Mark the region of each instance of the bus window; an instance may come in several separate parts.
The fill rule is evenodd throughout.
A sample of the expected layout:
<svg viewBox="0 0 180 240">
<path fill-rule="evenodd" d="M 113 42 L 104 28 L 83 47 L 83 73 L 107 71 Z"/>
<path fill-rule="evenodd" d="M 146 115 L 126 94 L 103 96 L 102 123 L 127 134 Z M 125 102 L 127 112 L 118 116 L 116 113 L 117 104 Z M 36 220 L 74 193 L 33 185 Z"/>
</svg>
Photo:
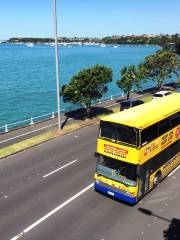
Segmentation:
<svg viewBox="0 0 180 240">
<path fill-rule="evenodd" d="M 148 143 L 152 141 L 153 140 L 158 137 L 158 124 L 155 124 L 143 130 L 141 134 L 141 140 L 142 146 L 143 146 Z"/>
<path fill-rule="evenodd" d="M 119 142 L 130 143 L 128 144 L 136 145 L 136 137 L 137 133 L 135 132 L 134 128 L 128 126 L 122 125 L 118 124 L 120 125 L 117 125 L 117 139 L 115 139 Z"/>
<path fill-rule="evenodd" d="M 102 174 L 102 175 L 107 177 L 110 179 L 130 185 L 134 186 L 136 185 L 137 175 L 137 166 L 132 164 L 126 163 L 122 161 L 116 160 L 108 157 L 106 156 L 100 155 L 96 157 L 98 157 L 97 164 L 97 173 Z"/>
<path fill-rule="evenodd" d="M 166 118 L 168 119 L 162 120 L 159 124 L 159 136 L 163 135 L 165 133 L 170 130 L 170 118 Z"/>
<path fill-rule="evenodd" d="M 119 124 L 111 123 L 112 122 L 101 121 L 100 126 L 100 134 L 99 134 L 101 138 L 104 138 L 109 140 L 110 141 L 115 140 L 113 141 L 125 143 L 128 144 L 135 146 L 136 146 L 136 140 L 137 134 L 134 128 L 132 127 L 127 126 Z"/>
<path fill-rule="evenodd" d="M 105 138 L 106 138 L 111 141 L 111 140 L 115 140 L 116 138 L 116 130 L 114 124 L 108 122 L 104 122 L 104 121 L 100 123 L 100 137 Z"/>
<path fill-rule="evenodd" d="M 177 113 L 171 117 L 171 128 L 173 128 L 179 125 L 180 123 L 180 113 Z"/>
</svg>

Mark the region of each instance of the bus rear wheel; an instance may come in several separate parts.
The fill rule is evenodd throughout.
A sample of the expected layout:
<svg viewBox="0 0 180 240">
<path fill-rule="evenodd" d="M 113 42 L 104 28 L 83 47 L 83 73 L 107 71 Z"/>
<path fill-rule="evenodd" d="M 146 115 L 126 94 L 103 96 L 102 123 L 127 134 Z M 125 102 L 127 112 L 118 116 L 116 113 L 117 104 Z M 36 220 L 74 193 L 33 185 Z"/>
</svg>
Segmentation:
<svg viewBox="0 0 180 240">
<path fill-rule="evenodd" d="M 161 177 L 162 179 L 161 174 L 159 171 L 158 174 L 157 172 L 154 178 L 154 182 L 153 180 L 154 189 L 161 181 Z"/>
</svg>

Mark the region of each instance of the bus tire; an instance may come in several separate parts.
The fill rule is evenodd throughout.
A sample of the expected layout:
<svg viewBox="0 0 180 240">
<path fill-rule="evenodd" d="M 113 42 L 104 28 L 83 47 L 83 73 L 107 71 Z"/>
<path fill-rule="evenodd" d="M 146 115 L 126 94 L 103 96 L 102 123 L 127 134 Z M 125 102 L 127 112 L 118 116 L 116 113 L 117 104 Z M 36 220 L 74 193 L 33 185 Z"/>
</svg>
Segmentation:
<svg viewBox="0 0 180 240">
<path fill-rule="evenodd" d="M 154 188 L 160 183 L 162 178 L 161 173 L 162 172 L 158 172 L 158 174 L 157 172 L 154 178 L 153 184 Z"/>
</svg>

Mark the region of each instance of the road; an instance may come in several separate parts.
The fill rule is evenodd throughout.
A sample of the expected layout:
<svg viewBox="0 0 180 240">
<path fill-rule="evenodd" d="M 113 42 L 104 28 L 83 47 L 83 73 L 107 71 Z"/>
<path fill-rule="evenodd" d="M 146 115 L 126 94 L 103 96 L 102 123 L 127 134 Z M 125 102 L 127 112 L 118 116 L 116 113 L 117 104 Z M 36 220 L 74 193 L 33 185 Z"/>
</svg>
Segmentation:
<svg viewBox="0 0 180 240">
<path fill-rule="evenodd" d="M 179 220 L 172 220 L 178 225 L 180 220 L 180 208 L 179 209 L 180 196 L 179 185 L 180 173 L 179 169 L 170 176 L 165 179 L 159 186 L 148 194 L 136 205 L 132 207 L 104 196 L 95 192 L 92 186 L 95 163 L 94 154 L 96 146 L 96 140 L 98 129 L 98 125 L 93 125 L 48 142 L 11 156 L 0 161 L 0 240 L 16 240 L 14 239 L 27 240 L 120 240 L 160 240 L 164 239 L 168 240 L 177 239 L 172 237 L 178 230 L 169 237 L 168 234 L 171 230 L 170 226 L 172 219 L 179 219 Z M 143 213 L 140 208 L 152 211 L 151 216 Z"/>
</svg>

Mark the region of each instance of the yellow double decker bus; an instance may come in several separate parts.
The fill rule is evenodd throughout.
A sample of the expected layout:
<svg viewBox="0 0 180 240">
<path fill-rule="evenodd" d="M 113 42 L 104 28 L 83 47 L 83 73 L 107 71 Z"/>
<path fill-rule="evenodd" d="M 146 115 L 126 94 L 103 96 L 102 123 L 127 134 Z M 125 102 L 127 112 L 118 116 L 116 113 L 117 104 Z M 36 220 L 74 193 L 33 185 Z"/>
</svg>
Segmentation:
<svg viewBox="0 0 180 240">
<path fill-rule="evenodd" d="M 167 175 L 180 164 L 180 93 L 175 93 L 157 100 L 152 100 L 152 101 L 127 110 L 122 112 L 112 114 L 102 119 L 100 122 L 99 134 L 97 142 L 97 149 L 96 153 L 97 163 L 94 186 L 97 191 L 107 194 L 115 198 L 122 200 L 131 204 L 135 204 L 143 196 L 154 187 Z"/>
</svg>

